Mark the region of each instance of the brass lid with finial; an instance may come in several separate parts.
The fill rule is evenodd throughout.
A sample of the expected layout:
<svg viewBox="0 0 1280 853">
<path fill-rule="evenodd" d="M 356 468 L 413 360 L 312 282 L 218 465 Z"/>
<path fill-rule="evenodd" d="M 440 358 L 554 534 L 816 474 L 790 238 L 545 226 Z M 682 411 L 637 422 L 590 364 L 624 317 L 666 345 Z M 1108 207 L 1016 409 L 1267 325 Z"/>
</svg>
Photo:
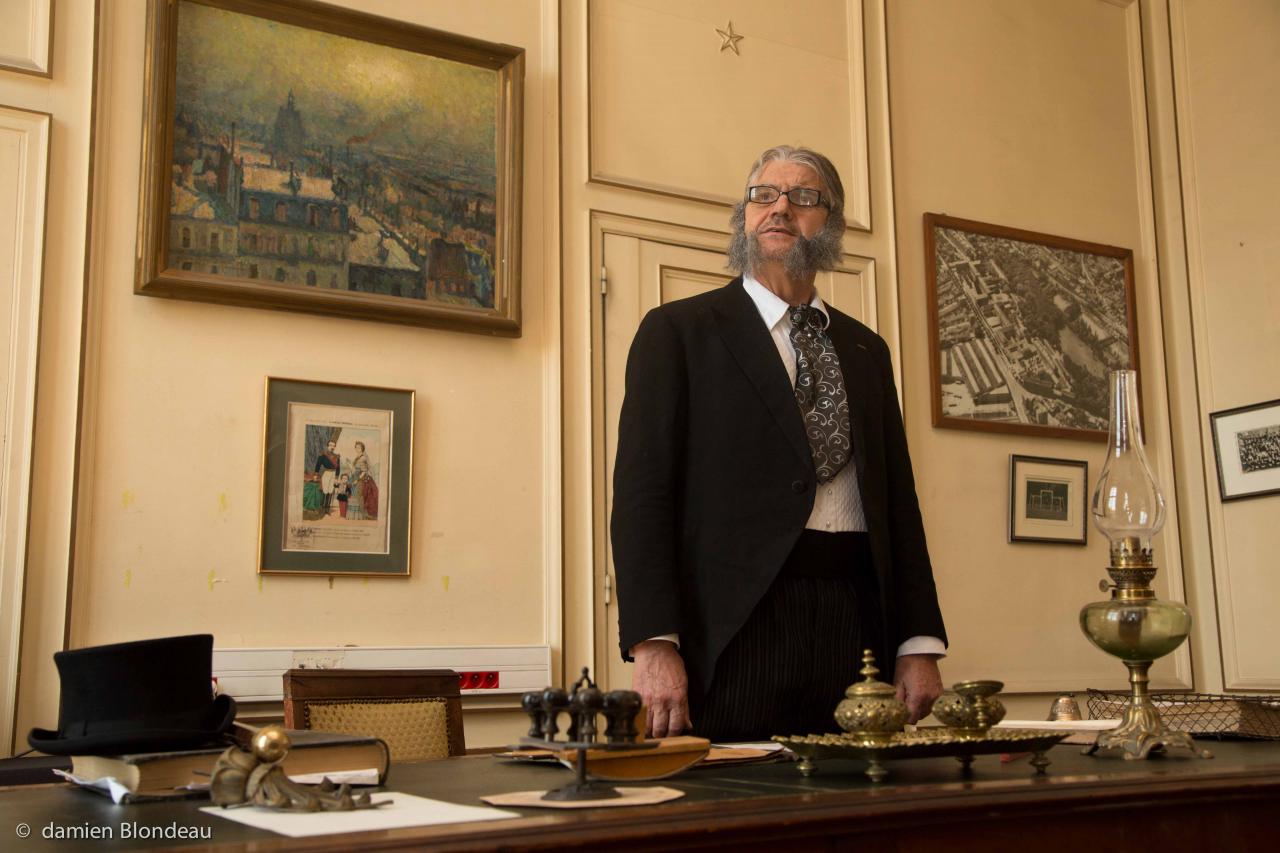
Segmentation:
<svg viewBox="0 0 1280 853">
<path fill-rule="evenodd" d="M 892 739 L 895 733 L 903 731 L 908 715 L 908 708 L 896 695 L 895 687 L 876 679 L 880 671 L 874 664 L 875 658 L 871 649 L 864 649 L 862 660 L 864 665 L 859 673 L 864 679 L 851 685 L 845 691 L 846 698 L 840 702 L 835 711 L 835 720 L 851 738 L 867 743 L 885 743 Z"/>
</svg>

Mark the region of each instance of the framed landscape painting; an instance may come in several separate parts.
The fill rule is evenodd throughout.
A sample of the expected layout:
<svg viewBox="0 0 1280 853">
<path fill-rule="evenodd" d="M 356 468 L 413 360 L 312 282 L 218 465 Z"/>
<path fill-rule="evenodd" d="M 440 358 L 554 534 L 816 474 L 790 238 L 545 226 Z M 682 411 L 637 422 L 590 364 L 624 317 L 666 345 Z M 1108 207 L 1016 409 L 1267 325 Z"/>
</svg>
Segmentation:
<svg viewBox="0 0 1280 853">
<path fill-rule="evenodd" d="M 1139 369 L 1132 250 L 929 213 L 923 218 L 930 336 L 933 425 L 940 427 L 1105 441 L 1109 415 L 1108 374 L 1113 369 Z"/>
<path fill-rule="evenodd" d="M 520 225 L 524 51 L 306 0 L 150 0 L 139 256 L 135 293 L 415 324 L 509 336 L 520 334 Z"/>
<path fill-rule="evenodd" d="M 409 576 L 412 449 L 414 395 L 412 391 L 268 377 L 266 389 L 259 573 L 390 576 Z"/>
</svg>

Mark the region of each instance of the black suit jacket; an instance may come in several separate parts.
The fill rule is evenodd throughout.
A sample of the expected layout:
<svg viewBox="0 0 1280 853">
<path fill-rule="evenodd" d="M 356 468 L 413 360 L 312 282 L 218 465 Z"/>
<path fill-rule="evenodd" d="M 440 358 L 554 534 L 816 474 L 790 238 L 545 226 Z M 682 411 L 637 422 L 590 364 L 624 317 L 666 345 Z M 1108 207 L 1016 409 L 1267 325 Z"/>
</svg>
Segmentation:
<svg viewBox="0 0 1280 853">
<path fill-rule="evenodd" d="M 816 473 L 789 377 L 768 330 L 739 278 L 718 290 L 663 305 L 645 315 L 630 350 L 618 438 L 611 533 L 617 579 L 621 645 L 624 657 L 633 644 L 661 634 L 679 633 L 692 690 L 706 692 L 717 659 L 773 581 L 811 514 L 816 492 Z M 883 633 L 876 651 L 881 670 L 891 673 L 896 645 L 916 634 L 945 638 L 886 344 L 866 326 L 828 306 L 831 319 L 828 332 L 838 352 L 848 391 L 854 459 L 880 591 Z"/>
</svg>

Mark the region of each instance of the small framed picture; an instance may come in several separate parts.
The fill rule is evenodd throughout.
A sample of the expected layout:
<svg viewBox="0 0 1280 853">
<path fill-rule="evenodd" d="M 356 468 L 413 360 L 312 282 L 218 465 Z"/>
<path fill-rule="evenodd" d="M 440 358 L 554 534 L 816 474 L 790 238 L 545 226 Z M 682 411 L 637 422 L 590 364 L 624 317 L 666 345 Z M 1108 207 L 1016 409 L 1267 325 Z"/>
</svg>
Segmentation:
<svg viewBox="0 0 1280 853">
<path fill-rule="evenodd" d="M 1225 501 L 1280 493 L 1280 399 L 1213 413 L 1210 416 L 1221 497 Z"/>
<path fill-rule="evenodd" d="M 1083 545 L 1087 543 L 1087 503 L 1088 464 L 1084 461 L 1058 459 L 1013 454 L 1010 458 L 1010 491 L 1009 542 L 1051 542 Z"/>
<path fill-rule="evenodd" d="M 265 424 L 259 573 L 286 574 L 390 576 L 408 577 L 410 573 L 411 482 L 414 391 L 270 377 L 266 381 Z"/>
</svg>

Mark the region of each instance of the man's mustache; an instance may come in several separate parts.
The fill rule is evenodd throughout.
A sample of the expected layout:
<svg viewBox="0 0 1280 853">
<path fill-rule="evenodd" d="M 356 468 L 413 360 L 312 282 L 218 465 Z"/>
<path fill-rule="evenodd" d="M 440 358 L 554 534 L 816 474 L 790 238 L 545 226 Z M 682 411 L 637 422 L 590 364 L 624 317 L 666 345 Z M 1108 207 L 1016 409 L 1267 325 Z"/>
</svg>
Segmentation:
<svg viewBox="0 0 1280 853">
<path fill-rule="evenodd" d="M 779 217 L 773 217 L 763 223 L 757 228 L 755 234 L 763 233 L 770 230 L 777 229 L 784 231 L 786 233 L 794 235 L 796 232 L 787 222 Z"/>
</svg>

